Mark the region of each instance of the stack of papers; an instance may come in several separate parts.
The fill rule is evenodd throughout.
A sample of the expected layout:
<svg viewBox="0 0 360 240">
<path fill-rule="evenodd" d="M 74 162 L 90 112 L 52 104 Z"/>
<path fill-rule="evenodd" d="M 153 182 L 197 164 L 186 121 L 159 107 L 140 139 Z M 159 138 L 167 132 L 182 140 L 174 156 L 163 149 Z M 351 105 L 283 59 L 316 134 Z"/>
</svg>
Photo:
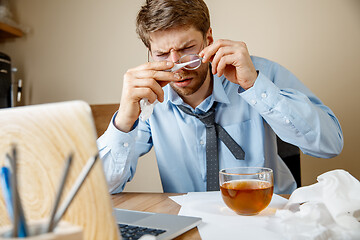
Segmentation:
<svg viewBox="0 0 360 240">
<path fill-rule="evenodd" d="M 251 216 L 242 216 L 235 213 L 226 206 L 222 199 L 220 191 L 214 192 L 191 192 L 185 195 L 169 197 L 181 206 L 179 213 L 179 215 L 192 216 L 202 218 L 202 222 L 198 227 L 199 232 L 203 240 L 204 239 L 259 239 L 263 237 L 269 240 L 273 239 L 276 240 L 284 239 L 284 237 L 268 228 L 270 220 L 271 222 L 276 211 L 276 210 L 284 207 L 288 200 L 278 195 L 274 194 L 271 202 L 268 207 L 257 215 Z"/>
</svg>

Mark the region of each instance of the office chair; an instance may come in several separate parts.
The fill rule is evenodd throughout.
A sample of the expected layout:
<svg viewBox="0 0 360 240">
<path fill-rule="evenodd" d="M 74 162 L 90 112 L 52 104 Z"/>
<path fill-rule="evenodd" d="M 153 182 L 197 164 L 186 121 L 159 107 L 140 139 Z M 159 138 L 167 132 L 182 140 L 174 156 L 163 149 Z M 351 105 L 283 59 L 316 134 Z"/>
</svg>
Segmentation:
<svg viewBox="0 0 360 240">
<path fill-rule="evenodd" d="M 287 143 L 283 141 L 278 137 L 277 136 L 277 141 L 278 153 L 289 169 L 294 177 L 297 184 L 297 187 L 301 187 L 301 177 L 300 158 L 300 152 L 299 148 L 291 144 Z"/>
</svg>

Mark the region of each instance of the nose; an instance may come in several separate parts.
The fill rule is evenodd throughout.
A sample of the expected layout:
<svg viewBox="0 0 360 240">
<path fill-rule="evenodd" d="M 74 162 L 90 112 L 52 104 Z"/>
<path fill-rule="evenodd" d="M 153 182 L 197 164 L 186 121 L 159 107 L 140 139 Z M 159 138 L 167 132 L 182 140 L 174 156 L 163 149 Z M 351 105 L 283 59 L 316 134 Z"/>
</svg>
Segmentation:
<svg viewBox="0 0 360 240">
<path fill-rule="evenodd" d="M 170 61 L 174 62 L 174 63 L 178 62 L 181 56 L 180 55 L 177 51 L 172 49 L 170 52 Z"/>
</svg>

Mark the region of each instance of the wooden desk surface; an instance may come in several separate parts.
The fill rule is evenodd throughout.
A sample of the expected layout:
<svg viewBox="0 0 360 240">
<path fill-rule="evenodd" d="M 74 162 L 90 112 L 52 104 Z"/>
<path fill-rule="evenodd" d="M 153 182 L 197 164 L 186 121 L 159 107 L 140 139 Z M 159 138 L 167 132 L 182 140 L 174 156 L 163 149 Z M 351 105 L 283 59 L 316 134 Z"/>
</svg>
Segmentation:
<svg viewBox="0 0 360 240">
<path fill-rule="evenodd" d="M 184 195 L 177 193 L 121 193 L 119 194 L 112 195 L 112 200 L 115 207 L 125 209 L 141 211 L 160 213 L 175 214 L 176 216 L 182 207 L 168 197 L 171 196 Z M 193 228 L 193 229 L 174 239 L 201 239 L 200 235 L 197 228 Z M 289 198 L 289 195 L 280 195 L 286 198 Z"/>
</svg>

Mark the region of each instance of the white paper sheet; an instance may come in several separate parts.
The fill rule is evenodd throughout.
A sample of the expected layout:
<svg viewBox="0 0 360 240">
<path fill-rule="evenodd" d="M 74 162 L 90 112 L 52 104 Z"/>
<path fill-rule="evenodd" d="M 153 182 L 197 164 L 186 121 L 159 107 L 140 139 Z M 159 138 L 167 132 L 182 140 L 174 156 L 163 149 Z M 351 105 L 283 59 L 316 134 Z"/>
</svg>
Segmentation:
<svg viewBox="0 0 360 240">
<path fill-rule="evenodd" d="M 181 207 L 179 215 L 202 217 L 202 222 L 198 227 L 202 239 L 259 239 L 263 238 L 267 240 L 279 240 L 284 239 L 282 236 L 266 228 L 268 222 L 278 209 L 282 208 L 287 203 L 287 199 L 275 194 L 274 194 L 271 202 L 268 207 L 257 215 L 253 216 L 242 216 L 238 215 L 228 208 L 223 201 L 220 192 L 216 191 L 217 192 L 191 192 L 185 195 L 169 197 L 173 200 L 178 203 Z"/>
</svg>

